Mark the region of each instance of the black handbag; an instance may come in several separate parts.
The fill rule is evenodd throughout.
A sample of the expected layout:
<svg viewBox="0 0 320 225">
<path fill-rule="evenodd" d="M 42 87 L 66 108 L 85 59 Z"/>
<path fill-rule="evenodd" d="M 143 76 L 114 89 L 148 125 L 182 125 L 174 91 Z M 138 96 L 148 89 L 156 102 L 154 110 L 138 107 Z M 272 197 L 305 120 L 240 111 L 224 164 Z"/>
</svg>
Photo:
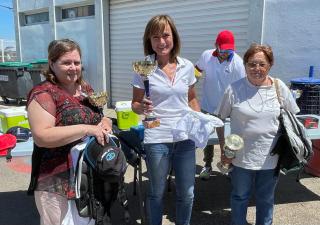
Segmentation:
<svg viewBox="0 0 320 225">
<path fill-rule="evenodd" d="M 279 154 L 279 159 L 277 167 L 283 174 L 287 174 L 294 171 L 299 171 L 297 181 L 299 180 L 300 173 L 311 157 L 312 157 L 313 153 L 311 141 L 306 135 L 305 128 L 301 122 L 297 119 L 295 115 L 286 109 L 285 109 L 281 100 L 280 95 L 278 80 L 276 79 L 274 80 L 276 89 L 277 97 L 280 104 L 280 112 L 279 121 L 280 123 L 278 133 L 279 137 L 276 144 L 271 153 L 272 154 Z"/>
</svg>

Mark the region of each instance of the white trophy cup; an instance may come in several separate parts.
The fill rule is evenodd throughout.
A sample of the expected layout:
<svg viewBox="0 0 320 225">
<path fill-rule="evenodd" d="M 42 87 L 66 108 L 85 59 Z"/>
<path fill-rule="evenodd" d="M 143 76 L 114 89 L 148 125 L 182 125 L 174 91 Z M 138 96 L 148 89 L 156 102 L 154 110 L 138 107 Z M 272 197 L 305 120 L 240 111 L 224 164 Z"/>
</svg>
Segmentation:
<svg viewBox="0 0 320 225">
<path fill-rule="evenodd" d="M 157 68 L 157 61 L 152 61 L 148 58 L 147 58 L 143 61 L 136 61 L 132 63 L 133 71 L 141 76 L 142 76 L 144 83 L 146 98 L 150 99 L 149 77 Z M 145 119 L 143 120 L 143 124 L 145 128 L 152 128 L 160 126 L 160 120 L 155 116 L 154 112 L 150 112 L 145 115 Z"/>
<path fill-rule="evenodd" d="M 231 159 L 235 158 L 236 152 L 240 150 L 244 147 L 244 142 L 242 138 L 238 135 L 234 134 L 229 134 L 225 139 L 225 143 L 223 147 L 223 153 L 227 158 Z M 225 174 L 229 173 L 232 169 L 232 165 L 230 164 L 226 164 L 220 161 L 217 164 L 218 169 L 224 174 Z"/>
</svg>

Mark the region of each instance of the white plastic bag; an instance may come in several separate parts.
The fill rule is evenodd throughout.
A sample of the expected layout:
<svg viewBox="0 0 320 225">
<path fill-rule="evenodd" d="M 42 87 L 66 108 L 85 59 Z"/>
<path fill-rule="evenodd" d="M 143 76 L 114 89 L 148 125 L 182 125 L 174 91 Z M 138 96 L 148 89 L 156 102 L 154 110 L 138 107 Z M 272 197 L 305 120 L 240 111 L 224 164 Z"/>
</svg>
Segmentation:
<svg viewBox="0 0 320 225">
<path fill-rule="evenodd" d="M 64 218 L 61 225 L 93 225 L 95 224 L 95 220 L 88 217 L 84 218 L 85 217 L 80 217 L 77 210 L 74 200 L 69 200 L 68 203 L 68 209 L 67 213 Z"/>
<path fill-rule="evenodd" d="M 172 129 L 173 137 L 173 141 L 180 141 L 190 139 L 194 141 L 196 146 L 200 148 L 204 148 L 207 144 L 210 134 L 214 132 L 214 127 L 221 127 L 225 124 L 220 119 L 214 116 L 205 114 L 201 112 L 191 111 L 193 110 L 187 110 L 184 114 L 180 120 L 176 124 Z"/>
</svg>

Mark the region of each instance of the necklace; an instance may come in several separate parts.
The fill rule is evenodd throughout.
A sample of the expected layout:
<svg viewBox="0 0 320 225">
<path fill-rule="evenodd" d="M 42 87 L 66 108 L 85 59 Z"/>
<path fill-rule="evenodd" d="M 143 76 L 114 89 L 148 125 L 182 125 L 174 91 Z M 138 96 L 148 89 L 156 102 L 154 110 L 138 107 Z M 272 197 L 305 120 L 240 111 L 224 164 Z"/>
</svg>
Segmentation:
<svg viewBox="0 0 320 225">
<path fill-rule="evenodd" d="M 248 94 L 248 86 L 247 84 L 245 90 L 246 94 L 246 101 L 248 104 L 248 105 L 254 112 L 259 113 L 263 112 L 264 110 L 265 105 L 265 101 L 261 93 L 259 88 L 256 88 L 257 94 L 256 94 L 251 97 L 258 96 L 258 98 L 250 98 L 250 96 Z M 267 99 L 267 93 L 268 91 L 266 87 L 265 92 L 265 99 Z M 252 104 L 250 101 L 250 100 L 256 104 Z M 261 106 L 257 105 L 260 103 L 261 103 Z"/>
</svg>

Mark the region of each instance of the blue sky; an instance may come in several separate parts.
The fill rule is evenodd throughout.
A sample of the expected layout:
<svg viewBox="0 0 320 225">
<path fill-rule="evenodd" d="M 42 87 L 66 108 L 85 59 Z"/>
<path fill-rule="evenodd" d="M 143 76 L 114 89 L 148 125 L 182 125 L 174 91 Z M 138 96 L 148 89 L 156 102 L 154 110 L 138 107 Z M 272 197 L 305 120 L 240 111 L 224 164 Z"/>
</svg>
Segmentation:
<svg viewBox="0 0 320 225">
<path fill-rule="evenodd" d="M 15 32 L 14 23 L 13 10 L 8 9 L 0 6 L 0 39 L 11 40 L 15 40 Z M 12 7 L 12 0 L 0 0 L 0 5 L 5 6 Z"/>
</svg>

